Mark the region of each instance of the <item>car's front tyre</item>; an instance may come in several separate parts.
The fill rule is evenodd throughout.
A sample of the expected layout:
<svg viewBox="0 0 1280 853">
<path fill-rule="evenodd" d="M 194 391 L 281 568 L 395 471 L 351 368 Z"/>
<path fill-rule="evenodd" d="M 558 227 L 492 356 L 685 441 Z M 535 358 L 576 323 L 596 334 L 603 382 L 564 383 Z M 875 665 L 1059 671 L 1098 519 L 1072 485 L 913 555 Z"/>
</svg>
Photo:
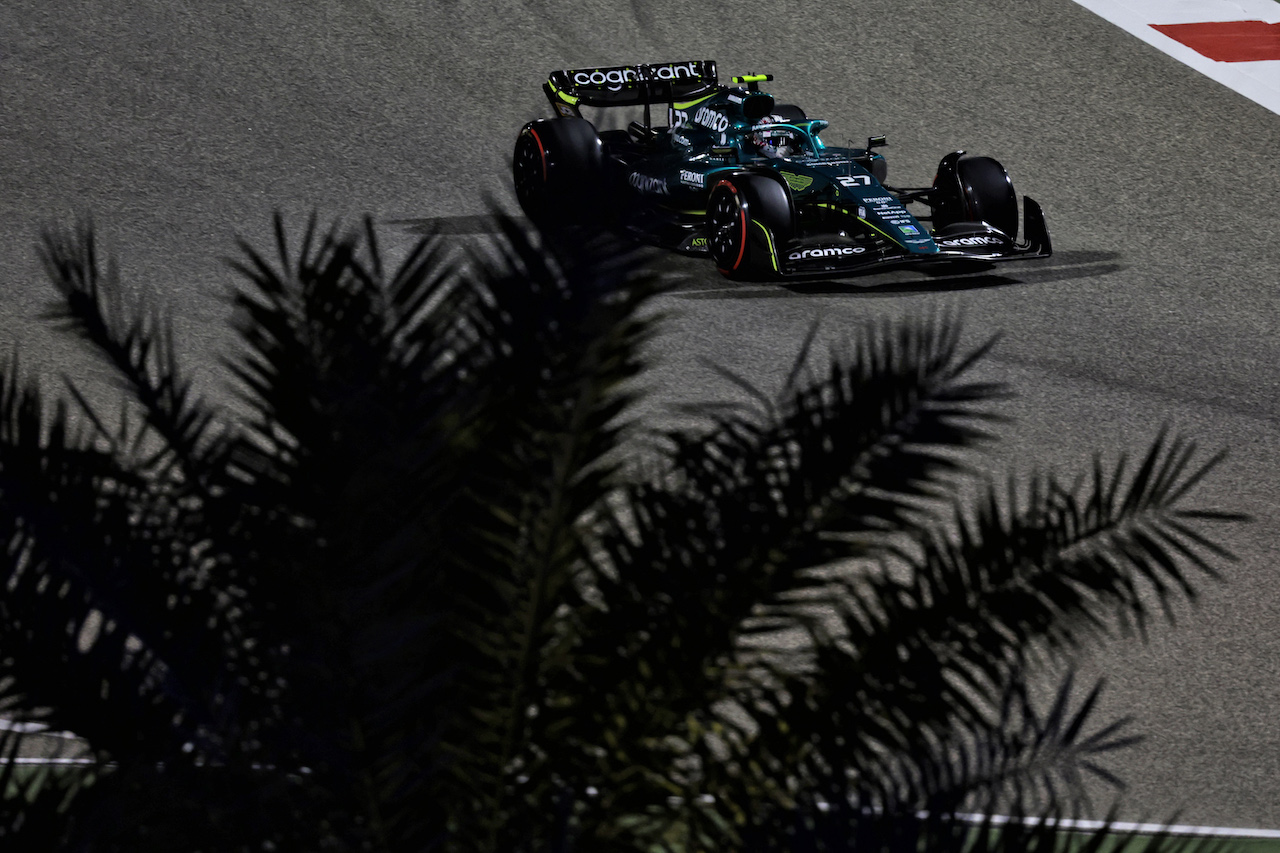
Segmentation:
<svg viewBox="0 0 1280 853">
<path fill-rule="evenodd" d="M 1007 234 L 1011 240 L 1016 240 L 1019 223 L 1017 197 L 1008 173 L 999 162 L 989 157 L 960 157 L 964 152 L 954 152 L 941 160 L 930 198 L 933 209 L 935 231 L 959 222 L 985 222 Z"/>
<path fill-rule="evenodd" d="M 762 174 L 740 173 L 720 180 L 712 190 L 708 202 L 706 227 L 711 255 L 721 273 L 732 279 L 745 280 L 768 278 L 779 273 L 779 248 L 794 235 L 794 217 L 792 205 L 786 189 L 779 180 Z"/>
</svg>

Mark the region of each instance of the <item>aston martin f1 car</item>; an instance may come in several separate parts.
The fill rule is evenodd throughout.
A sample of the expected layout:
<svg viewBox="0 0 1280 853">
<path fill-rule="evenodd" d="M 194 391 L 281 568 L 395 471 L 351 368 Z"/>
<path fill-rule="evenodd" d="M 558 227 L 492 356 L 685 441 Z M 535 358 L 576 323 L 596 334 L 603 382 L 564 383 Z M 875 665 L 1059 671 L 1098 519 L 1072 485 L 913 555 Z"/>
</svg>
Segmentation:
<svg viewBox="0 0 1280 853">
<path fill-rule="evenodd" d="M 778 103 L 759 86 L 774 79 L 766 73 L 732 77 L 730 85 L 719 84 L 715 61 L 704 61 L 552 71 L 543 87 L 557 117 L 528 122 L 517 135 L 512 172 L 518 201 L 531 220 L 543 227 L 602 224 L 649 243 L 690 255 L 709 255 L 727 277 L 745 279 L 839 276 L 900 266 L 963 260 L 989 262 L 1048 257 L 1053 249 L 1041 207 L 1025 196 L 1022 205 L 1023 239 L 1020 243 L 1018 200 L 1006 170 L 995 160 L 954 151 L 943 157 L 930 187 L 900 188 L 886 184 L 885 137 L 870 136 L 864 148 L 828 146 L 820 136 L 829 122 L 808 117 L 798 105 Z M 626 129 L 600 130 L 582 115 L 582 108 L 643 107 L 643 120 L 631 121 Z M 653 106 L 666 106 L 666 126 L 652 123 Z"/>
</svg>

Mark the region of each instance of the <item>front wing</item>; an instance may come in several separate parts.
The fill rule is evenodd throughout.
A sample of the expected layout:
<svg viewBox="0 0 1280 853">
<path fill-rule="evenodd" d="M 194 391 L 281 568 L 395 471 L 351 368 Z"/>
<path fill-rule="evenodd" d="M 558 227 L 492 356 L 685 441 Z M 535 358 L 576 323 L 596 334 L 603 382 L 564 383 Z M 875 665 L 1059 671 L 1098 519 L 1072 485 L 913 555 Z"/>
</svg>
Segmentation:
<svg viewBox="0 0 1280 853">
<path fill-rule="evenodd" d="M 1049 257 L 1052 253 L 1051 240 L 1041 206 L 1031 198 L 1023 197 L 1024 242 L 1016 242 L 1003 232 L 984 223 L 958 223 L 939 230 L 933 237 L 938 251 L 918 254 L 899 247 L 877 249 L 850 241 L 840 241 L 834 238 L 813 237 L 775 248 L 776 272 L 780 277 L 790 278 L 856 274 L 907 266 L 924 265 L 967 260 L 989 263 Z"/>
</svg>

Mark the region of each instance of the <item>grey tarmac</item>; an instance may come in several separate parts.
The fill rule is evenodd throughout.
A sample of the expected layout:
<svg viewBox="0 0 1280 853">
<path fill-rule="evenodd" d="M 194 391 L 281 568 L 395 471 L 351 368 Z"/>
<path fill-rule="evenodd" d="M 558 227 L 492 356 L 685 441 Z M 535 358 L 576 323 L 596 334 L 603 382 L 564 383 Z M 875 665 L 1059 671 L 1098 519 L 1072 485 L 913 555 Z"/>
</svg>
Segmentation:
<svg viewBox="0 0 1280 853">
<path fill-rule="evenodd" d="M 94 380 L 102 376 L 73 345 L 35 322 L 50 298 L 32 248 L 41 227 L 91 215 L 130 286 L 151 290 L 178 312 L 179 340 L 211 389 L 218 387 L 217 353 L 226 345 L 224 293 L 234 276 L 223 263 L 238 233 L 262 246 L 275 208 L 299 231 L 313 209 L 326 219 L 372 214 L 395 252 L 435 221 L 464 236 L 482 230 L 487 198 L 513 209 L 507 166 L 515 131 L 528 118 L 548 114 L 538 86 L 550 69 L 642 61 L 717 60 L 723 74 L 773 72 L 776 93 L 831 121 L 828 137 L 841 141 L 885 133 L 892 182 L 927 185 L 941 156 L 955 147 L 1001 159 L 1019 189 L 1044 205 L 1057 252 L 1051 260 L 957 275 L 889 273 L 855 283 L 731 286 L 703 261 L 672 257 L 661 264 L 681 280 L 667 304 L 677 315 L 657 345 L 658 412 L 671 402 L 730 398 L 737 392 L 704 363 L 717 362 L 768 389 L 780 383 L 810 325 L 821 320 L 820 340 L 835 342 L 865 319 L 949 308 L 962 311 L 971 337 L 1004 336 L 983 371 L 1020 391 L 992 472 L 1046 465 L 1076 471 L 1097 450 L 1136 449 L 1167 424 L 1231 455 L 1199 493 L 1205 503 L 1252 513 L 1257 521 L 1228 534 L 1239 561 L 1169 628 L 1155 628 L 1148 644 L 1117 642 L 1098 652 L 1084 667 L 1110 679 L 1103 714 L 1133 714 L 1148 739 L 1115 767 L 1130 784 L 1124 816 L 1139 820 L 1178 816 L 1179 823 L 1280 828 L 1280 725 L 1280 584 L 1276 528 L 1280 501 L 1280 345 L 1275 332 L 1280 300 L 1280 117 L 1188 69 L 1067 0 L 1021 4 L 908 0 L 778 7 L 739 0 L 580 4 L 559 0 L 290 0 L 177 3 L 154 0 L 3 0 L 0 28 L 0 346 L 18 345 L 29 370 Z"/>
</svg>

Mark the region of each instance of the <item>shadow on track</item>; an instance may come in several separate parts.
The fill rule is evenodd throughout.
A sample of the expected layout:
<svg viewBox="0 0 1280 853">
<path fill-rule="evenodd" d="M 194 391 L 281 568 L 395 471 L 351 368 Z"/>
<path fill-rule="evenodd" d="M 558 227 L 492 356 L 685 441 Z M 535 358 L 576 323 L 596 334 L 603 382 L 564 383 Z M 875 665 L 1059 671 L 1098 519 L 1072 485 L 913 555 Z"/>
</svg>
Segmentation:
<svg viewBox="0 0 1280 853">
<path fill-rule="evenodd" d="M 493 215 L 482 214 L 387 220 L 387 224 L 401 226 L 411 233 L 420 235 L 437 234 L 447 235 L 468 234 L 496 234 L 500 232 Z"/>
<path fill-rule="evenodd" d="M 1109 275 L 1124 270 L 1120 253 L 1068 250 L 1056 252 L 1051 258 L 1012 265 L 972 263 L 953 264 L 931 270 L 924 267 L 842 279 L 815 279 L 800 281 L 737 283 L 697 275 L 692 271 L 703 266 L 705 261 L 673 254 L 656 254 L 655 267 L 683 281 L 672 292 L 673 297 L 688 299 L 737 299 L 786 298 L 809 295 L 837 295 L 867 298 L 878 298 L 1041 284 Z M 480 214 L 389 220 L 388 224 L 398 225 L 415 234 L 468 235 L 499 233 L 492 215 Z"/>
<path fill-rule="evenodd" d="M 836 295 L 866 298 L 875 298 L 1055 283 L 1073 279 L 1098 277 L 1113 274 L 1124 269 L 1120 254 L 1112 252 L 1060 251 L 1048 260 L 1017 265 L 1016 271 L 1007 265 L 1001 268 L 1010 272 L 993 273 L 994 264 L 972 265 L 958 272 L 955 266 L 930 271 L 923 268 L 911 271 L 899 271 L 860 278 L 750 283 L 746 284 L 726 282 L 711 284 L 691 280 L 676 289 L 674 296 L 686 299 L 732 299 L 787 298 L 808 295 Z"/>
</svg>

